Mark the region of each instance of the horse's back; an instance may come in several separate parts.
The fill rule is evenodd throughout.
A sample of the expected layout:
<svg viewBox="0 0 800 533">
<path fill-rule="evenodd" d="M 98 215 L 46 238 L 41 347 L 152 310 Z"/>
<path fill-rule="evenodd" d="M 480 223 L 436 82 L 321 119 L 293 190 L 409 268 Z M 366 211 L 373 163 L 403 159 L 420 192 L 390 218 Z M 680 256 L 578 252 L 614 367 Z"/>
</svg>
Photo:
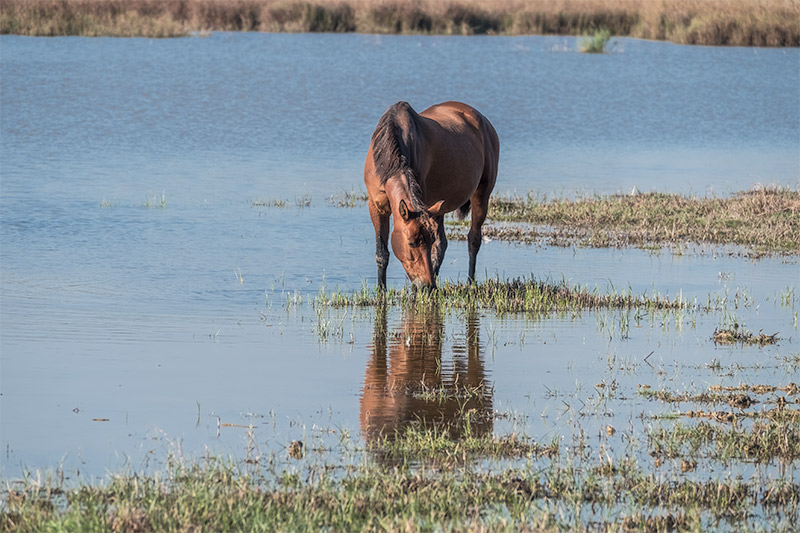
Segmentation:
<svg viewBox="0 0 800 533">
<path fill-rule="evenodd" d="M 464 103 L 452 101 L 449 101 L 431 106 L 419 114 L 422 116 L 434 120 L 443 126 L 448 126 L 460 129 L 466 125 L 471 127 L 477 131 L 481 129 L 481 122 L 486 119 L 474 108 Z"/>
<path fill-rule="evenodd" d="M 490 192 L 493 188 L 496 177 L 499 154 L 499 143 L 497 133 L 489 121 L 478 111 L 465 103 L 449 101 L 432 106 L 420 113 L 420 116 L 431 121 L 426 129 L 427 140 L 435 149 L 427 151 L 431 157 L 426 162 L 425 182 L 426 198 L 429 202 L 445 198 L 448 212 L 461 207 L 482 183 Z"/>
</svg>

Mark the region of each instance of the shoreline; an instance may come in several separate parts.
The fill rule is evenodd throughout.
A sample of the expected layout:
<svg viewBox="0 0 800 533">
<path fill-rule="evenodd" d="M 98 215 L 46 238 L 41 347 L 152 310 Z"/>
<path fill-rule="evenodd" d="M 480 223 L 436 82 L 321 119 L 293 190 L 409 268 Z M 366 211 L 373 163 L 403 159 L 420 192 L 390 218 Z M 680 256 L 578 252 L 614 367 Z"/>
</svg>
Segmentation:
<svg viewBox="0 0 800 533">
<path fill-rule="evenodd" d="M 655 5 L 644 0 L 558 0 L 546 3 L 497 0 L 482 3 L 474 0 L 449 0 L 437 3 L 429 0 L 313 0 L 309 1 L 257 0 L 6 0 L 0 12 L 0 34 L 39 36 L 100 36 L 170 38 L 217 31 L 288 33 L 311 32 L 438 35 L 547 35 L 580 36 L 604 30 L 617 37 L 628 37 L 696 45 L 772 47 L 800 47 L 800 4 L 791 0 L 776 0 L 737 2 L 730 0 L 710 0 L 701 4 L 687 0 L 671 0 Z"/>
</svg>

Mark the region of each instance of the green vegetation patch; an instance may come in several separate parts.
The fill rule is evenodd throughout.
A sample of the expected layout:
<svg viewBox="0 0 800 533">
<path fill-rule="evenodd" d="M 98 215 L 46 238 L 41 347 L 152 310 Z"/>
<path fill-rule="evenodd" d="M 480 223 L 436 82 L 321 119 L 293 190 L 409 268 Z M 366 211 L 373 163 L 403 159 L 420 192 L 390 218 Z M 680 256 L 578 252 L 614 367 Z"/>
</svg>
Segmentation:
<svg viewBox="0 0 800 533">
<path fill-rule="evenodd" d="M 481 435 L 472 429 L 472 425 L 481 421 L 473 419 L 481 414 L 471 412 L 459 417 L 457 432 L 460 436 L 453 436 L 456 432 L 442 424 L 421 422 L 380 438 L 370 443 L 370 449 L 387 462 L 409 464 L 424 462 L 429 465 L 447 466 L 462 465 L 467 461 L 487 457 L 495 459 L 512 459 L 555 456 L 559 454 L 558 442 L 543 445 L 526 436 L 514 434 L 500 437 L 489 435 Z"/>
<path fill-rule="evenodd" d="M 607 45 L 611 38 L 611 32 L 606 29 L 600 29 L 595 31 L 590 35 L 586 35 L 582 40 L 581 47 L 581 51 L 585 53 L 604 53 Z"/>
<path fill-rule="evenodd" d="M 577 312 L 582 310 L 609 309 L 674 310 L 691 308 L 691 304 L 679 297 L 673 299 L 655 294 L 651 296 L 634 294 L 630 291 L 603 294 L 597 290 L 571 286 L 565 282 L 556 283 L 537 280 L 532 277 L 509 280 L 491 279 L 478 283 L 454 283 L 446 280 L 434 291 L 417 290 L 412 286 L 387 290 L 371 289 L 365 285 L 358 291 L 348 292 L 321 290 L 314 301 L 317 307 L 355 307 L 393 305 L 407 307 L 418 305 L 457 308 L 473 308 L 478 307 L 494 310 L 497 314 L 516 313 L 543 314 Z"/>
<path fill-rule="evenodd" d="M 632 461 L 605 462 L 586 469 L 555 462 L 538 469 L 520 468 L 495 472 L 466 469 L 412 469 L 399 465 L 387 468 L 362 464 L 341 475 L 322 469 L 309 476 L 292 473 L 273 475 L 256 470 L 244 471 L 232 463 L 211 459 L 202 464 L 186 463 L 149 476 L 115 474 L 106 485 L 82 485 L 73 489 L 53 480 L 40 487 L 31 483 L 4 490 L 4 505 L 0 511 L 0 530 L 18 532 L 58 530 L 110 531 L 320 531 L 410 530 L 439 531 L 551 531 L 579 528 L 587 516 L 596 517 L 590 524 L 601 529 L 704 529 L 709 526 L 747 527 L 759 523 L 751 511 L 758 507 L 760 515 L 775 519 L 785 518 L 784 527 L 791 523 L 800 501 L 800 484 L 784 480 L 667 481 L 660 475 L 646 473 Z"/>
<path fill-rule="evenodd" d="M 711 421 L 701 421 L 695 424 L 678 423 L 668 428 L 660 428 L 649 430 L 648 435 L 652 455 L 673 458 L 679 457 L 694 461 L 700 458 L 709 458 L 716 461 L 729 462 L 734 460 L 765 463 L 778 459 L 785 461 L 794 461 L 800 458 L 800 426 L 795 416 L 776 419 L 768 418 L 754 422 L 747 427 L 743 425 L 721 425 Z"/>
</svg>

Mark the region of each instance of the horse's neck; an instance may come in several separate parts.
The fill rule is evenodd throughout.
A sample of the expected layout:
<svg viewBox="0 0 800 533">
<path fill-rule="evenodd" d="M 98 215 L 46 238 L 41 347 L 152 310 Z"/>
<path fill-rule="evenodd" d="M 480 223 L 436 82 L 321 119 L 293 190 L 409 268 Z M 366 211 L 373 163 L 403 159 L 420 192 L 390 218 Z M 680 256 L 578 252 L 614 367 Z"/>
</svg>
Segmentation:
<svg viewBox="0 0 800 533">
<path fill-rule="evenodd" d="M 424 203 L 422 198 L 412 190 L 413 185 L 408 181 L 413 178 L 407 176 L 403 173 L 400 173 L 386 181 L 385 188 L 387 196 L 394 210 L 401 200 L 405 200 L 408 206 L 416 209 L 420 209 L 424 207 Z"/>
</svg>

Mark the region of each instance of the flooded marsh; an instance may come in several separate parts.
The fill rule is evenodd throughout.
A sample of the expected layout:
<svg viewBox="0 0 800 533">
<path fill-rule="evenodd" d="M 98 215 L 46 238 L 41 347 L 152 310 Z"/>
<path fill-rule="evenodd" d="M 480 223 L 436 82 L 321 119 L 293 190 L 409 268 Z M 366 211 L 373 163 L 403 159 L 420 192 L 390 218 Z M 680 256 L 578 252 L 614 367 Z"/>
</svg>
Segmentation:
<svg viewBox="0 0 800 533">
<path fill-rule="evenodd" d="M 0 529 L 7 530 L 394 530 L 795 530 L 800 500 L 800 379 L 797 202 L 800 112 L 791 96 L 800 82 L 798 50 L 715 49 L 620 39 L 622 52 L 588 57 L 563 38 L 444 38 L 413 36 L 215 34 L 207 38 L 169 41 L 1 37 L 0 326 Z M 445 96 L 476 103 L 496 124 L 503 148 L 492 225 L 546 230 L 567 222 L 601 229 L 603 218 L 629 221 L 627 229 L 561 242 L 487 236 L 479 255 L 476 285 L 467 284 L 467 244 L 451 238 L 436 292 L 413 291 L 395 259 L 389 265 L 387 291 L 376 291 L 374 237 L 360 183 L 369 134 L 386 106 L 404 97 L 421 107 Z M 645 225 L 636 213 L 658 211 L 677 217 L 660 219 L 640 242 L 630 237 Z M 422 65 L 420 77 L 400 77 L 380 65 Z M 721 239 L 676 234 L 684 220 Z M 748 229 L 762 232 L 745 243 L 729 236 Z M 603 135 L 586 134 L 586 123 L 602 125 Z M 464 67 L 465 56 L 479 63 L 484 73 Z M 551 217 L 512 219 L 517 211 Z"/>
</svg>

